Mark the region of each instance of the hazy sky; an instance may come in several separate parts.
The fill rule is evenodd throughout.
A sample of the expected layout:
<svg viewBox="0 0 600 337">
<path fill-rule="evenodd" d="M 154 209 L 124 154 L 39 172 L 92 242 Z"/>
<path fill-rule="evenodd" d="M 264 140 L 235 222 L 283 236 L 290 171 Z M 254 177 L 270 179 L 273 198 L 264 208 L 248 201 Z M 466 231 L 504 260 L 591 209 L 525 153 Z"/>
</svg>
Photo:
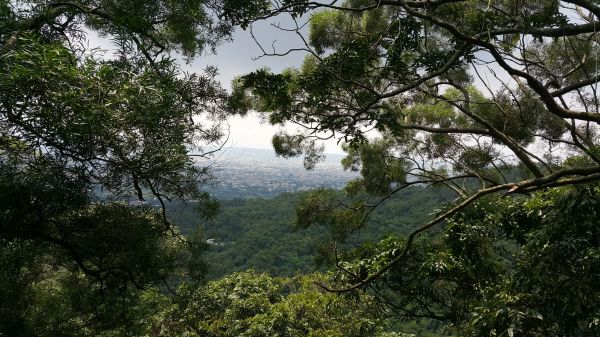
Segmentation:
<svg viewBox="0 0 600 337">
<path fill-rule="evenodd" d="M 208 65 L 217 66 L 219 70 L 222 85 L 226 88 L 230 88 L 232 80 L 237 76 L 248 73 L 256 69 L 267 67 L 276 72 L 280 71 L 288 67 L 300 66 L 305 56 L 305 52 L 293 52 L 285 56 L 271 56 L 258 58 L 263 53 L 248 31 L 237 29 L 233 37 L 233 41 L 225 44 L 220 47 L 216 55 L 207 55 L 199 58 L 185 68 L 191 71 L 199 72 Z M 228 146 L 270 149 L 272 136 L 282 127 L 274 127 L 263 121 L 255 115 L 244 117 L 231 117 L 230 122 L 230 134 Z M 272 22 L 260 22 L 253 25 L 252 31 L 263 47 L 270 53 L 274 47 L 277 53 L 283 53 L 292 48 L 297 48 L 303 46 L 303 41 L 296 33 L 284 31 L 273 26 L 278 25 L 285 28 L 293 28 L 296 24 L 288 17 L 282 15 Z M 501 82 L 494 78 L 488 70 L 481 73 L 490 88 L 497 91 L 501 86 Z M 326 142 L 326 153 L 344 154 L 344 153 L 334 140 Z M 498 74 L 506 80 L 511 80 L 495 63 L 490 66 Z M 484 88 L 482 80 L 474 76 L 474 84 L 483 90 L 483 95 L 490 95 Z M 485 61 L 491 61 L 491 56 L 483 53 L 477 55 Z M 307 39 L 308 25 L 304 25 L 303 33 Z M 288 127 L 287 129 L 291 131 L 296 128 Z M 306 22 L 297 22 L 301 25 Z"/>
<path fill-rule="evenodd" d="M 221 81 L 223 86 L 229 89 L 231 85 L 231 81 L 237 76 L 245 74 L 257 69 L 267 67 L 276 72 L 280 71 L 288 67 L 300 66 L 305 56 L 304 52 L 293 52 L 285 56 L 274 56 L 258 58 L 263 53 L 248 31 L 237 29 L 233 37 L 233 41 L 220 46 L 216 55 L 208 55 L 198 58 L 184 68 L 190 71 L 200 72 L 204 68 L 209 65 L 218 67 Z M 272 136 L 282 127 L 273 127 L 254 114 L 244 117 L 232 117 L 229 122 L 230 126 L 230 133 L 228 146 L 270 149 Z M 274 27 L 273 24 L 286 28 L 296 27 L 292 20 L 283 16 L 271 22 L 263 22 L 255 23 L 252 28 L 255 37 L 269 53 L 275 48 L 276 52 L 281 53 L 303 45 L 301 38 L 294 33 L 286 32 Z M 327 153 L 344 153 L 334 140 L 325 143 Z M 291 126 L 287 130 L 295 130 Z"/>
<path fill-rule="evenodd" d="M 216 54 L 209 54 L 198 57 L 187 65 L 182 58 L 181 65 L 184 70 L 191 72 L 201 72 L 206 66 L 216 66 L 219 70 L 219 79 L 223 87 L 227 89 L 231 89 L 231 82 L 235 77 L 266 67 L 277 72 L 289 67 L 299 67 L 302 63 L 306 53 L 300 52 L 293 52 L 285 56 L 267 57 L 260 57 L 263 53 L 252 37 L 249 30 L 245 31 L 238 28 L 233 35 L 231 42 L 225 43 L 219 47 Z M 283 128 L 273 126 L 255 114 L 251 114 L 245 117 L 234 116 L 229 119 L 229 139 L 225 147 L 243 147 L 265 149 L 272 149 L 271 140 L 274 134 Z M 283 31 L 272 25 L 276 25 L 285 28 L 293 28 L 296 24 L 287 16 L 281 15 L 270 22 L 258 22 L 251 27 L 255 37 L 268 52 L 274 51 L 281 53 L 303 45 L 301 38 L 295 33 Z M 108 57 L 115 50 L 110 41 L 100 37 L 93 31 L 88 33 L 88 43 L 91 48 L 100 47 Z M 342 154 L 344 153 L 334 140 L 325 143 L 327 153 Z M 285 130 L 292 131 L 297 128 L 288 126 Z M 305 33 L 308 29 L 302 29 Z"/>
<path fill-rule="evenodd" d="M 284 56 L 274 56 L 260 57 L 263 53 L 249 32 L 238 28 L 232 37 L 232 41 L 224 44 L 219 47 L 216 54 L 211 54 L 200 56 L 187 65 L 182 59 L 181 64 L 186 71 L 195 72 L 201 72 L 206 66 L 216 66 L 219 70 L 219 78 L 223 87 L 230 89 L 232 80 L 236 77 L 253 71 L 260 68 L 269 67 L 273 72 L 278 72 L 288 67 L 299 67 L 302 63 L 306 53 L 299 51 L 292 52 Z M 270 125 L 255 114 L 244 117 L 237 116 L 229 118 L 229 140 L 225 147 L 245 147 L 265 149 L 271 149 L 271 139 L 282 127 Z M 258 22 L 251 27 L 255 37 L 269 53 L 274 50 L 278 53 L 284 53 L 291 48 L 303 47 L 303 40 L 294 32 L 287 32 L 274 26 L 291 29 L 297 26 L 289 16 L 281 15 L 270 22 Z M 90 31 L 90 44 L 111 51 L 110 42 L 100 38 Z M 488 71 L 484 71 L 482 74 L 489 87 L 496 91 L 502 84 Z M 327 153 L 344 154 L 334 139 L 325 143 Z M 491 66 L 503 79 L 511 81 L 508 76 L 495 64 Z M 475 85 L 483 90 L 487 94 L 481 80 L 475 77 Z M 491 60 L 491 56 L 481 53 L 477 55 L 487 61 Z M 307 24 L 302 31 L 307 39 Z M 287 131 L 294 131 L 294 127 L 287 127 Z M 303 22 L 298 22 L 299 25 L 305 24 L 306 18 Z"/>
</svg>

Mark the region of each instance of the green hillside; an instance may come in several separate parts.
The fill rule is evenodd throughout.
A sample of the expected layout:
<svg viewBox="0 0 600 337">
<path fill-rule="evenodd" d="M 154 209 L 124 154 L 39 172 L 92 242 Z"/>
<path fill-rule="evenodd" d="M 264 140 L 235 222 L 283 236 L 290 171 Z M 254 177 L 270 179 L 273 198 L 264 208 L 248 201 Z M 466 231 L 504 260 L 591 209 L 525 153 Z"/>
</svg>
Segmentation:
<svg viewBox="0 0 600 337">
<path fill-rule="evenodd" d="M 168 211 L 173 220 L 180 226 L 183 233 L 189 235 L 198 227 L 211 244 L 205 259 L 210 263 L 210 278 L 217 278 L 238 271 L 242 271 L 251 268 L 260 272 L 267 272 L 273 275 L 284 276 L 309 272 L 322 265 L 319 252 L 329 251 L 331 242 L 328 228 L 321 226 L 300 229 L 295 227 L 295 206 L 307 192 L 285 193 L 271 199 L 238 199 L 221 201 L 221 208 L 218 216 L 213 221 L 203 222 L 194 211 L 194 204 L 171 204 Z M 391 198 L 372 213 L 365 228 L 350 235 L 343 244 L 343 248 L 352 248 L 365 241 L 376 241 L 389 234 L 405 234 L 424 221 L 425 215 L 430 213 L 443 201 L 443 197 L 431 189 L 416 186 L 409 189 L 399 197 Z"/>
</svg>

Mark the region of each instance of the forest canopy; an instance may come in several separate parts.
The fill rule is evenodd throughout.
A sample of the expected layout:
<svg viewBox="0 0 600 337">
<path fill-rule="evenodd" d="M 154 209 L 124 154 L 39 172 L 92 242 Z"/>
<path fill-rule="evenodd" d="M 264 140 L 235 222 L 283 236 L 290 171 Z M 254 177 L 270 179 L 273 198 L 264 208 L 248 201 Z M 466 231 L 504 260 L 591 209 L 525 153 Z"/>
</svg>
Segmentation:
<svg viewBox="0 0 600 337">
<path fill-rule="evenodd" d="M 194 199 L 201 202 L 206 215 L 214 211 L 214 202 L 200 187 L 212 178 L 205 168 L 195 166 L 190 152 L 203 156 L 210 155 L 205 146 L 218 146 L 221 142 L 225 92 L 215 78 L 217 72 L 211 68 L 200 74 L 185 74 L 170 55 L 177 52 L 191 59 L 229 39 L 233 26 L 217 18 L 219 1 L 2 1 L 0 5 L 0 201 L 2 209 L 0 213 L 0 334 L 9 336 L 76 335 L 93 335 L 129 326 L 142 290 L 183 279 L 201 280 L 203 276 L 199 255 L 205 244 L 183 238 L 164 212 L 164 201 Z M 91 34 L 97 34 L 112 42 L 116 50 L 115 55 L 106 55 L 86 47 Z M 146 202 L 147 206 L 129 206 Z"/>
<path fill-rule="evenodd" d="M 309 32 L 298 47 L 289 51 L 264 48 L 265 56 L 280 56 L 299 49 L 308 55 L 302 65 L 276 74 L 265 68 L 237 78 L 230 105 L 240 113 L 263 110 L 273 124 L 293 123 L 304 127 L 305 133 L 276 135 L 272 144 L 282 156 L 303 155 L 317 159 L 320 139 L 335 139 L 345 144 L 348 156 L 343 163 L 349 169 L 359 171 L 362 177 L 350 183 L 345 191 L 358 199 L 351 203 L 338 202 L 330 195 L 315 193 L 301 202 L 301 225 L 308 226 L 325 222 L 352 231 L 364 226 L 372 212 L 390 197 L 417 183 L 443 187 L 454 192 L 454 199 L 405 237 L 387 240 L 358 252 L 349 264 L 337 263 L 342 283 L 322 284 L 325 290 L 342 293 L 359 289 L 370 289 L 388 299 L 402 317 L 427 317 L 449 323 L 462 335 L 559 336 L 594 335 L 597 324 L 597 299 L 577 297 L 578 309 L 550 301 L 573 297 L 566 288 L 533 305 L 536 290 L 548 287 L 530 284 L 562 274 L 547 275 L 523 261 L 554 258 L 554 265 L 564 267 L 574 262 L 567 251 L 579 251 L 571 285 L 584 286 L 586 278 L 597 273 L 597 269 L 584 267 L 590 253 L 595 257 L 597 229 L 593 207 L 600 168 L 598 153 L 598 57 L 600 51 L 597 32 L 600 7 L 593 1 L 453 1 L 331 1 L 330 2 L 290 1 L 278 2 L 260 12 L 260 19 L 288 14 L 297 22 L 281 29 L 303 36 L 303 15 L 308 17 Z M 429 233 L 441 223 L 447 232 L 437 245 Z M 594 228 L 578 240 L 570 234 L 585 222 Z M 563 227 L 550 240 L 551 223 Z M 435 275 L 417 272 L 430 263 Z M 573 248 L 574 241 L 591 245 L 581 250 Z M 506 209 L 524 216 L 517 219 L 503 213 Z M 561 258 L 551 254 L 554 238 Z M 574 224 L 575 214 L 590 218 Z M 364 200 L 364 193 L 375 196 Z"/>
<path fill-rule="evenodd" d="M 596 30 L 599 5 L 585 1 L 442 1 L 335 1 L 331 4 L 301 1 L 288 1 L 263 12 L 262 16 L 309 13 L 310 30 L 303 49 L 308 55 L 301 67 L 275 74 L 266 69 L 247 74 L 237 80 L 231 103 L 241 113 L 251 110 L 266 111 L 272 123 L 290 122 L 305 126 L 305 134 L 279 135 L 274 139 L 275 148 L 284 155 L 313 154 L 315 138 L 334 138 L 346 142 L 348 157 L 344 162 L 348 169 L 360 171 L 362 178 L 349 184 L 348 193 L 364 192 L 385 197 L 415 183 L 442 184 L 456 192 L 457 202 L 414 233 L 410 238 L 455 214 L 480 198 L 492 194 L 525 194 L 553 187 L 593 182 L 600 178 L 598 147 L 598 45 Z M 378 139 L 369 138 L 369 131 L 377 131 Z M 369 210 L 366 205 L 358 210 Z"/>
<path fill-rule="evenodd" d="M 406 322 L 420 321 L 437 334 L 468 336 L 597 336 L 600 332 L 600 236 L 597 216 L 600 203 L 599 98 L 599 4 L 588 0 L 348 0 L 344 1 L 134 0 L 20 1 L 0 0 L 0 269 L 0 334 L 14 336 L 344 336 L 404 336 Z M 228 115 L 263 112 L 271 123 L 303 125 L 305 133 L 276 135 L 273 148 L 283 157 L 304 155 L 307 169 L 322 159 L 321 139 L 336 139 L 348 153 L 342 164 L 362 176 L 347 185 L 344 196 L 329 190 L 308 191 L 295 209 L 296 227 L 326 226 L 332 235 L 328 273 L 277 279 L 248 270 L 206 283 L 202 253 L 208 247 L 200 232 L 184 237 L 167 213 L 166 202 L 193 201 L 199 208 L 198 218 L 215 216 L 218 205 L 201 187 L 212 180 L 210 169 L 196 166 L 192 155 L 209 157 L 224 135 L 220 126 Z M 212 67 L 200 74 L 184 73 L 174 55 L 190 60 L 228 40 L 236 27 L 247 29 L 256 21 L 289 15 L 296 24 L 281 29 L 300 35 L 304 44 L 286 52 L 263 48 L 266 58 L 303 50 L 307 55 L 303 64 L 277 74 L 265 68 L 236 78 L 231 94 L 222 89 Z M 366 227 L 380 208 L 414 186 L 436 189 L 448 200 L 406 235 L 391 235 L 346 252 L 336 248 L 353 232 Z M 112 58 L 85 48 L 92 32 L 110 40 L 118 50 Z"/>
</svg>

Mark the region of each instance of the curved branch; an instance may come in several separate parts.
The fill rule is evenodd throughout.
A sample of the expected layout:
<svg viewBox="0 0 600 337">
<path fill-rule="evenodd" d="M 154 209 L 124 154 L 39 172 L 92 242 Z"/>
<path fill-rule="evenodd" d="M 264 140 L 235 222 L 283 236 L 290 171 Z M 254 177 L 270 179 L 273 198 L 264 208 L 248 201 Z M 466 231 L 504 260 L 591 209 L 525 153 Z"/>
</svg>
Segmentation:
<svg viewBox="0 0 600 337">
<path fill-rule="evenodd" d="M 330 292 L 340 293 L 347 292 L 363 287 L 379 277 L 404 259 L 407 255 L 414 241 L 419 234 L 425 231 L 448 218 L 466 207 L 474 201 L 485 195 L 510 188 L 514 186 L 514 184 L 506 184 L 492 187 L 480 191 L 465 200 L 451 209 L 445 212 L 411 233 L 408 237 L 405 245 L 399 255 L 383 267 L 366 278 L 355 284 L 345 288 L 331 288 L 323 283 L 316 283 L 323 289 Z"/>
<path fill-rule="evenodd" d="M 397 264 L 401 262 L 407 255 L 415 239 L 423 232 L 424 232 L 462 210 L 483 196 L 505 190 L 512 194 L 533 192 L 544 188 L 561 186 L 600 181 L 600 167 L 593 167 L 591 168 L 577 168 L 561 170 L 543 177 L 526 180 L 516 183 L 512 183 L 504 184 L 482 189 L 424 225 L 410 233 L 402 250 L 399 254 L 387 264 L 375 272 L 359 282 L 344 288 L 332 288 L 323 283 L 316 284 L 327 291 L 337 293 L 348 292 L 362 287 L 374 281 Z M 580 176 L 574 178 L 560 179 L 569 176 Z"/>
<path fill-rule="evenodd" d="M 468 134 L 491 135 L 489 130 L 477 128 L 463 128 L 441 127 L 432 127 L 420 125 L 399 125 L 400 128 L 405 129 L 419 130 L 431 133 L 436 133 L 447 134 L 451 133 L 464 134 Z"/>
<path fill-rule="evenodd" d="M 445 29 L 456 38 L 470 45 L 478 46 L 487 50 L 498 64 L 501 67 L 510 75 L 520 77 L 526 80 L 529 87 L 536 92 L 551 113 L 563 118 L 572 118 L 582 120 L 593 121 L 600 124 L 600 115 L 593 113 L 574 111 L 562 108 L 554 99 L 554 98 L 543 84 L 533 76 L 523 71 L 511 67 L 503 57 L 495 45 L 490 42 L 474 37 L 468 35 L 462 32 L 453 24 L 431 15 L 422 13 L 418 11 L 414 10 L 407 6 L 402 6 L 407 13 L 414 16 L 430 22 L 435 25 Z"/>
</svg>

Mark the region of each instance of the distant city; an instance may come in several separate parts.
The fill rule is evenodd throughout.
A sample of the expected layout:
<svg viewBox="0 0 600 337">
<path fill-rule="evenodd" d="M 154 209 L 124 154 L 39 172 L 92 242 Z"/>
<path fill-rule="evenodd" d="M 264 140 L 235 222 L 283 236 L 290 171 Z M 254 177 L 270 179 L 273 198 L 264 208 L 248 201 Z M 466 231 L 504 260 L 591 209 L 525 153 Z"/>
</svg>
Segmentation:
<svg viewBox="0 0 600 337">
<path fill-rule="evenodd" d="M 345 171 L 340 164 L 343 155 L 327 154 L 325 160 L 317 165 L 314 169 L 309 171 L 304 168 L 302 157 L 288 159 L 276 156 L 273 150 L 243 148 L 228 148 L 213 161 L 198 160 L 199 165 L 210 165 L 217 179 L 215 186 L 205 189 L 218 199 L 250 198 L 261 197 L 273 197 L 284 192 L 292 192 L 322 187 L 338 189 L 342 188 L 349 181 L 359 175 L 355 172 Z"/>
</svg>

